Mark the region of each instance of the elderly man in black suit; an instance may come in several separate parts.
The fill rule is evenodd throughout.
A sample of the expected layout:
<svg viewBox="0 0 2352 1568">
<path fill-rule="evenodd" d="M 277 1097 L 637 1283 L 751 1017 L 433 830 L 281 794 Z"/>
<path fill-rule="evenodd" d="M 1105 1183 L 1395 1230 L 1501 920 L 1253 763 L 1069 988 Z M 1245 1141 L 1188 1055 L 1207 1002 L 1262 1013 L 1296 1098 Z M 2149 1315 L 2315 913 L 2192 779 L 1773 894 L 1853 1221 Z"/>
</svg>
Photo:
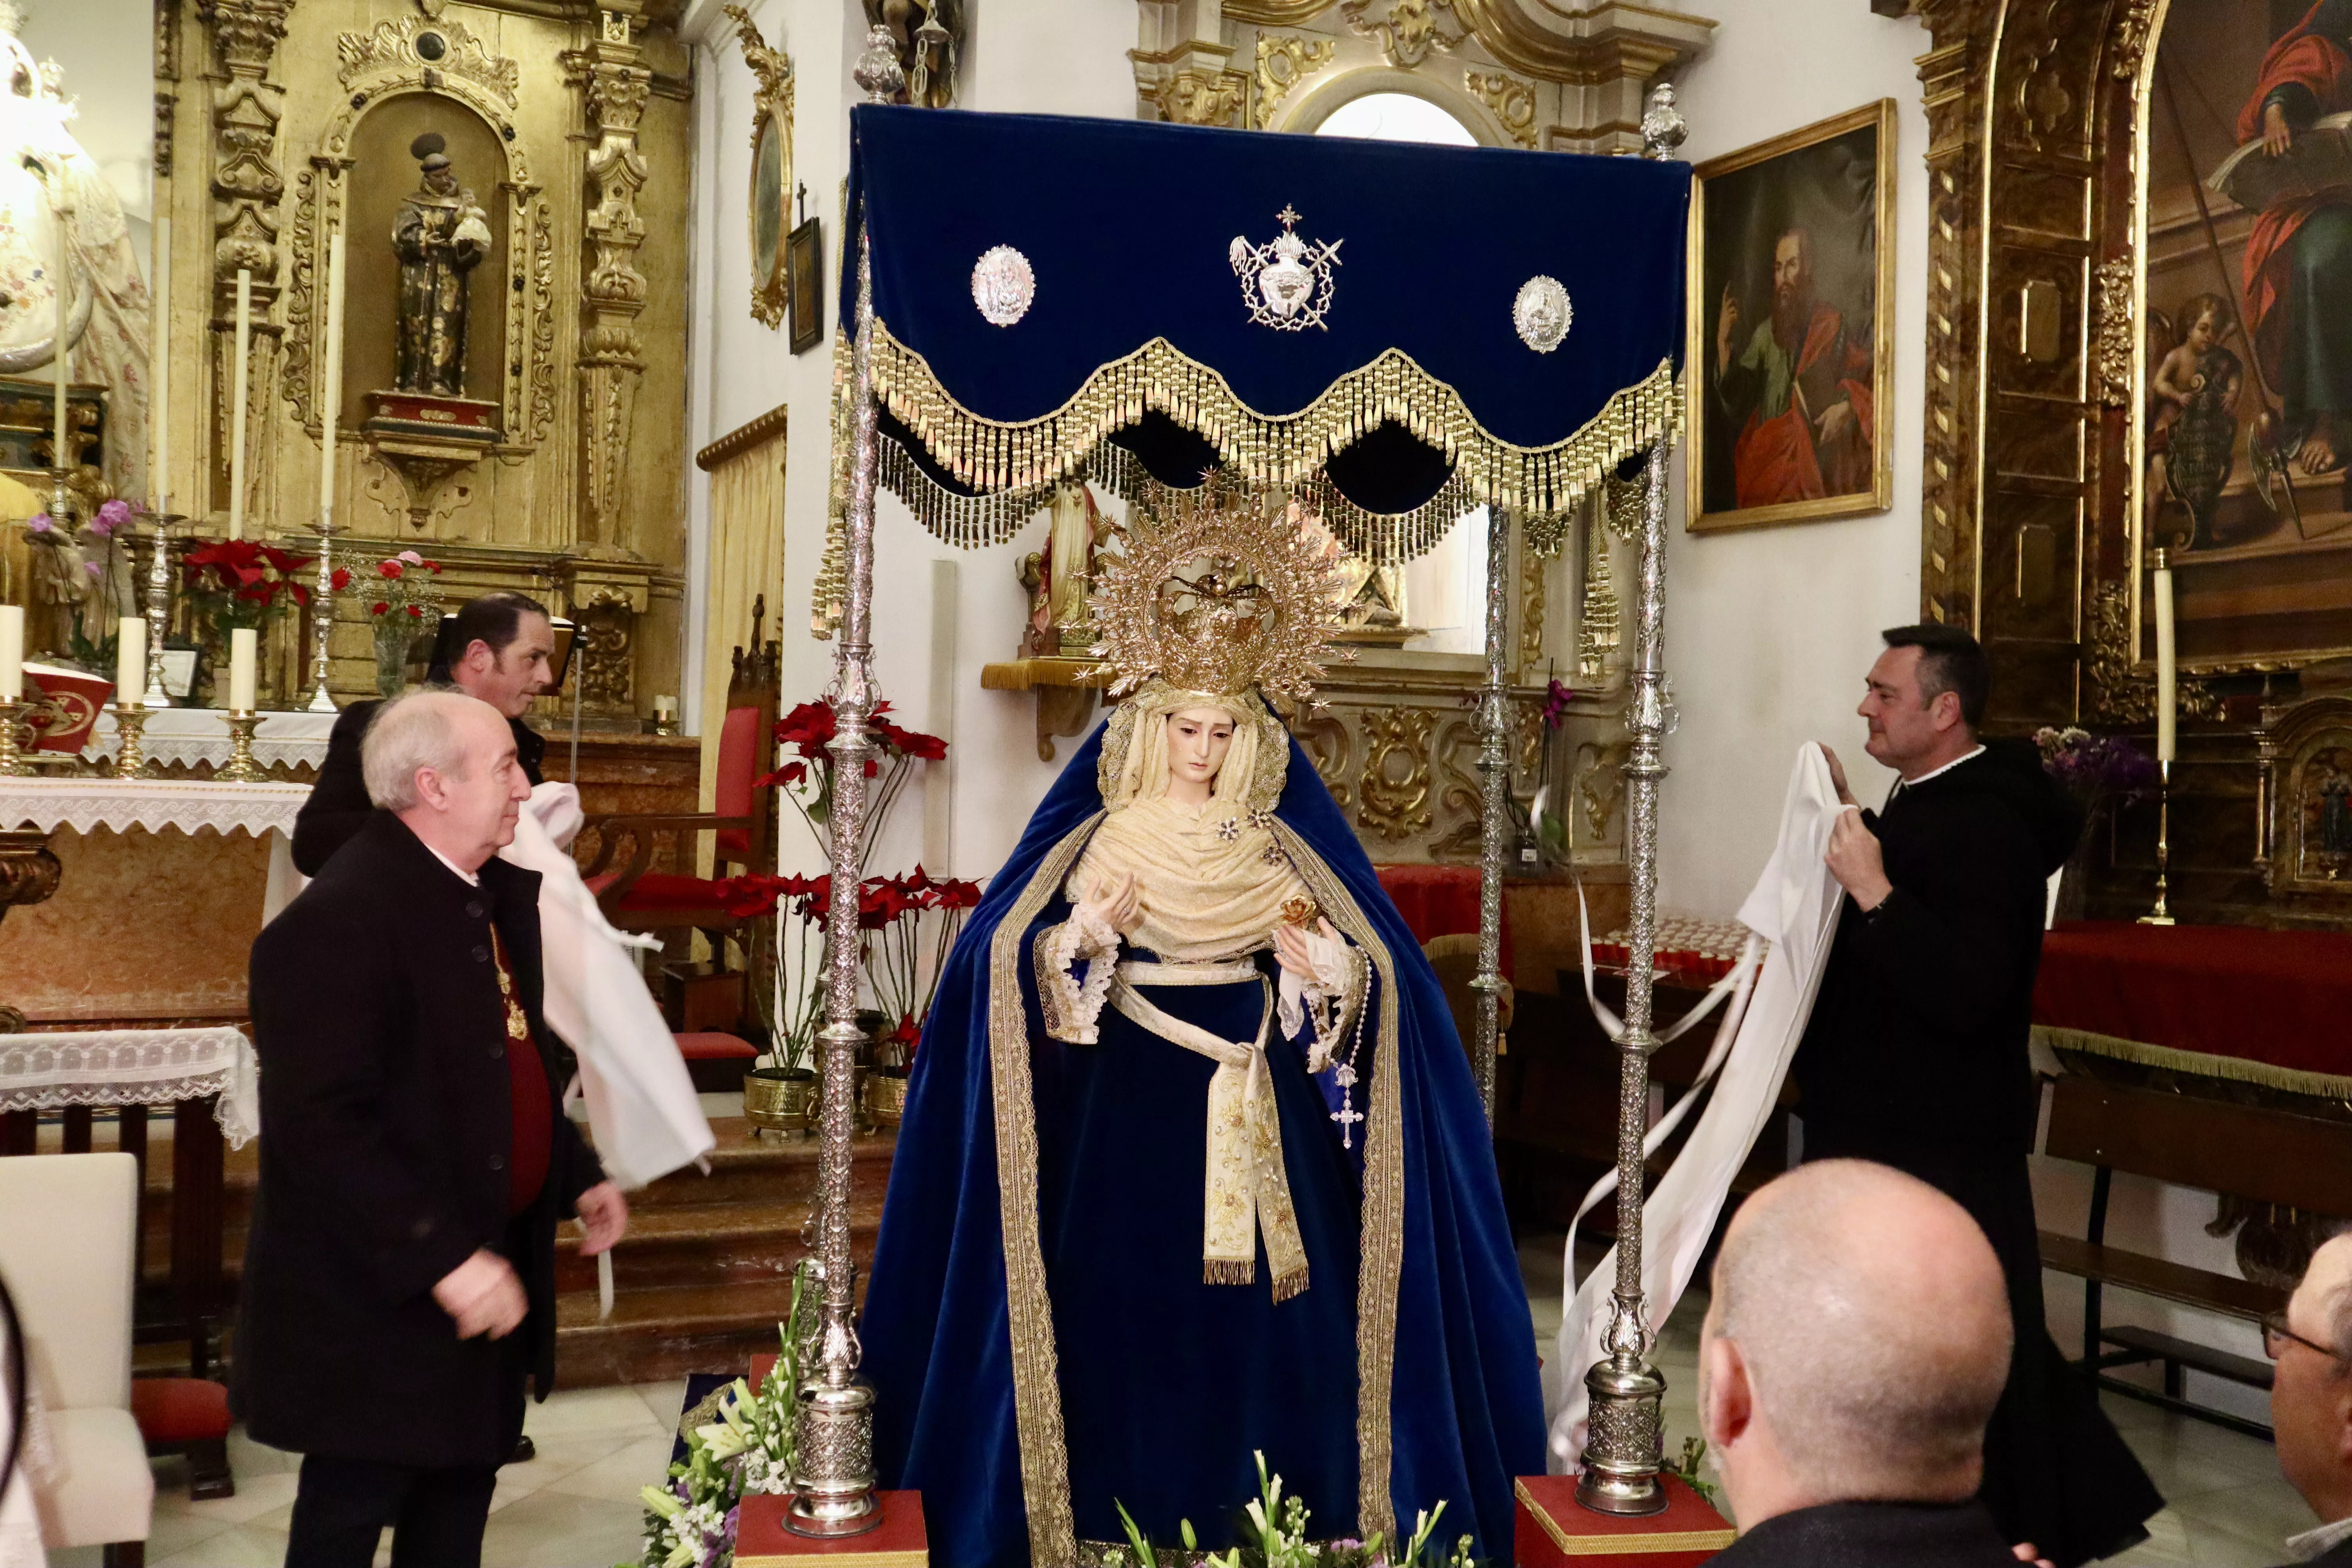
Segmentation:
<svg viewBox="0 0 2352 1568">
<path fill-rule="evenodd" d="M 543 1398 L 553 1380 L 554 1232 L 560 1216 L 577 1213 L 590 1255 L 612 1247 L 626 1226 L 626 1205 L 563 1113 L 544 1057 L 538 875 L 497 858 L 530 790 L 503 714 L 464 693 L 434 689 L 387 702 L 368 731 L 362 760 L 369 794 L 381 809 L 255 942 L 249 986 L 266 1130 L 237 1333 L 236 1402 L 255 1440 L 304 1454 L 287 1560 L 290 1568 L 363 1568 L 388 1524 L 399 1568 L 464 1568 L 478 1562 L 496 1472 L 520 1436 L 527 1377 Z"/>
<path fill-rule="evenodd" d="M 2352 1568 L 2352 1235 L 2339 1235 L 2318 1247 L 2286 1309 L 2263 1324 L 2266 1352 L 2276 1363 L 2271 1403 L 2280 1469 L 2322 1522 L 2285 1542 L 2299 1562 L 2333 1568 Z"/>
<path fill-rule="evenodd" d="M 471 599 L 457 611 L 445 647 L 451 650 L 447 665 L 435 664 L 429 678 L 478 699 L 505 715 L 522 775 L 530 785 L 541 784 L 546 742 L 523 718 L 534 698 L 552 688 L 554 635 L 545 605 L 520 593 L 496 592 Z M 317 877 L 330 857 L 365 827 L 374 807 L 362 773 L 362 739 L 381 702 L 355 702 L 343 710 L 333 729 L 316 784 L 298 815 L 291 847 L 295 866 L 305 877 Z"/>
<path fill-rule="evenodd" d="M 1816 1568 L 1824 1563 L 1868 1563 L 1873 1568 L 2013 1568 L 2032 1549 L 2011 1550 L 1976 1496 L 1982 1475 L 1984 1433 L 2007 1376 L 2011 1334 L 2004 1276 L 1995 1253 L 1966 1210 L 1928 1184 L 1885 1166 L 1844 1160 L 1811 1163 L 1761 1188 L 1736 1215 L 1720 1247 L 1700 1346 L 1699 1418 L 1742 1534 L 1713 1561 L 1720 1568 Z"/>
</svg>

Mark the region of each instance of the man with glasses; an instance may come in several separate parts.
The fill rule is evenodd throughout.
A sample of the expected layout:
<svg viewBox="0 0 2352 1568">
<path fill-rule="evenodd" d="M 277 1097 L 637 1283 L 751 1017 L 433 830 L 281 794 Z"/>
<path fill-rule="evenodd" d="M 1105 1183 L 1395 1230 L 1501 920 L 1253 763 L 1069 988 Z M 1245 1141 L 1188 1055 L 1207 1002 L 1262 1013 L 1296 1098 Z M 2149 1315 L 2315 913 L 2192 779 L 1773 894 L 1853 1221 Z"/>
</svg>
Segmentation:
<svg viewBox="0 0 2352 1568">
<path fill-rule="evenodd" d="M 2281 1471 L 2323 1522 L 2285 1542 L 2298 1563 L 2352 1568 L 2352 1233 L 2335 1237 L 2318 1248 L 2285 1310 L 2263 1323 L 2265 1352 L 2276 1363 L 2271 1410 Z"/>
</svg>

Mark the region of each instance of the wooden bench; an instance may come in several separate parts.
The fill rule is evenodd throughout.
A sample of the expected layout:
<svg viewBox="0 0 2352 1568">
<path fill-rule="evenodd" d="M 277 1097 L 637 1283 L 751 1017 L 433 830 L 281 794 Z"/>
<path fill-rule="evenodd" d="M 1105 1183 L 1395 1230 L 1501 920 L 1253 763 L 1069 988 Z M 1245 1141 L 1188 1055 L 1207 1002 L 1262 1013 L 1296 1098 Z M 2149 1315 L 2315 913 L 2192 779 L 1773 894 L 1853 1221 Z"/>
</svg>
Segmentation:
<svg viewBox="0 0 2352 1568">
<path fill-rule="evenodd" d="M 2271 1364 L 2147 1330 L 2102 1323 L 2102 1290 L 2108 1286 L 2242 1321 L 2256 1322 L 2286 1304 L 2283 1290 L 2105 1245 L 2105 1233 L 2113 1174 L 2116 1170 L 2172 1184 L 2326 1214 L 2352 1215 L 2352 1124 L 2272 1109 L 2066 1077 L 2055 1082 L 2045 1153 L 2095 1167 L 2093 1194 L 2086 1238 L 2039 1234 L 2043 1267 L 2084 1279 L 2084 1351 L 2081 1363 L 2105 1388 L 2268 1439 L 2269 1426 L 2187 1400 L 2182 1390 L 2187 1369 L 2267 1391 L 2272 1383 Z M 2113 1377 L 2110 1368 L 2154 1363 L 2163 1367 L 2161 1393 Z"/>
</svg>

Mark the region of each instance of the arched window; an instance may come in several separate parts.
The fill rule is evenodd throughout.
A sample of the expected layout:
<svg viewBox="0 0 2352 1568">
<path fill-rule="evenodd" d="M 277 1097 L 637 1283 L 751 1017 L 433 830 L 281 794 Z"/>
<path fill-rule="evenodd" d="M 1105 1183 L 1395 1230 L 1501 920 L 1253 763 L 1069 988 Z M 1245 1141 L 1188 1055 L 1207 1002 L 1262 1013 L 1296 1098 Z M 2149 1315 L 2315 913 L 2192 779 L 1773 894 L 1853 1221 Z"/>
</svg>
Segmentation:
<svg viewBox="0 0 2352 1568">
<path fill-rule="evenodd" d="M 1338 108 L 1317 127 L 1316 134 L 1467 146 L 1479 144 L 1468 128 L 1443 108 L 1424 97 L 1400 91 L 1377 91 L 1354 99 Z"/>
</svg>

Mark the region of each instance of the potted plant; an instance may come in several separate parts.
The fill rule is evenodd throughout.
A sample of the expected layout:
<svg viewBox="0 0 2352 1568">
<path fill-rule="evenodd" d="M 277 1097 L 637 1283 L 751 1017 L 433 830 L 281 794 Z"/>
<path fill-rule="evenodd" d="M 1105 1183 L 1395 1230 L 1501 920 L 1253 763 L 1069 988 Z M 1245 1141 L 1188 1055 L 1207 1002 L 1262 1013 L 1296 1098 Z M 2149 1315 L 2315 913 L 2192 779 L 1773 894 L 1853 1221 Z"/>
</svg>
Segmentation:
<svg viewBox="0 0 2352 1568">
<path fill-rule="evenodd" d="M 980 900 L 982 889 L 976 881 L 931 879 L 919 864 L 913 873 L 884 882 L 886 918 L 868 942 L 866 957 L 868 983 L 880 1007 L 871 1070 L 865 1086 L 865 1106 L 877 1126 L 897 1126 L 903 1113 L 908 1079 L 936 993 L 940 975 L 969 910 Z"/>
<path fill-rule="evenodd" d="M 379 696 L 388 699 L 398 695 L 405 684 L 409 651 L 418 637 L 437 631 L 440 594 L 437 579 L 443 567 L 412 550 L 377 562 L 373 579 L 366 579 L 376 595 L 369 604 Z M 348 590 L 355 578 L 352 569 L 338 567 L 331 574 L 331 584 L 337 594 Z"/>
<path fill-rule="evenodd" d="M 188 552 L 183 559 L 183 588 L 207 653 L 203 661 L 215 673 L 224 668 L 230 631 L 241 628 L 261 630 L 310 600 L 309 589 L 300 580 L 301 572 L 314 558 L 298 555 L 256 540 L 220 540 Z"/>
<path fill-rule="evenodd" d="M 2046 772 L 2084 807 L 2086 826 L 2062 870 L 2053 919 L 2062 920 L 2085 919 L 2089 876 L 2098 828 L 2116 797 L 2135 798 L 2156 787 L 2160 773 L 2156 762 L 2122 737 L 2094 735 L 2079 728 L 2044 727 L 2033 735 Z"/>
</svg>

